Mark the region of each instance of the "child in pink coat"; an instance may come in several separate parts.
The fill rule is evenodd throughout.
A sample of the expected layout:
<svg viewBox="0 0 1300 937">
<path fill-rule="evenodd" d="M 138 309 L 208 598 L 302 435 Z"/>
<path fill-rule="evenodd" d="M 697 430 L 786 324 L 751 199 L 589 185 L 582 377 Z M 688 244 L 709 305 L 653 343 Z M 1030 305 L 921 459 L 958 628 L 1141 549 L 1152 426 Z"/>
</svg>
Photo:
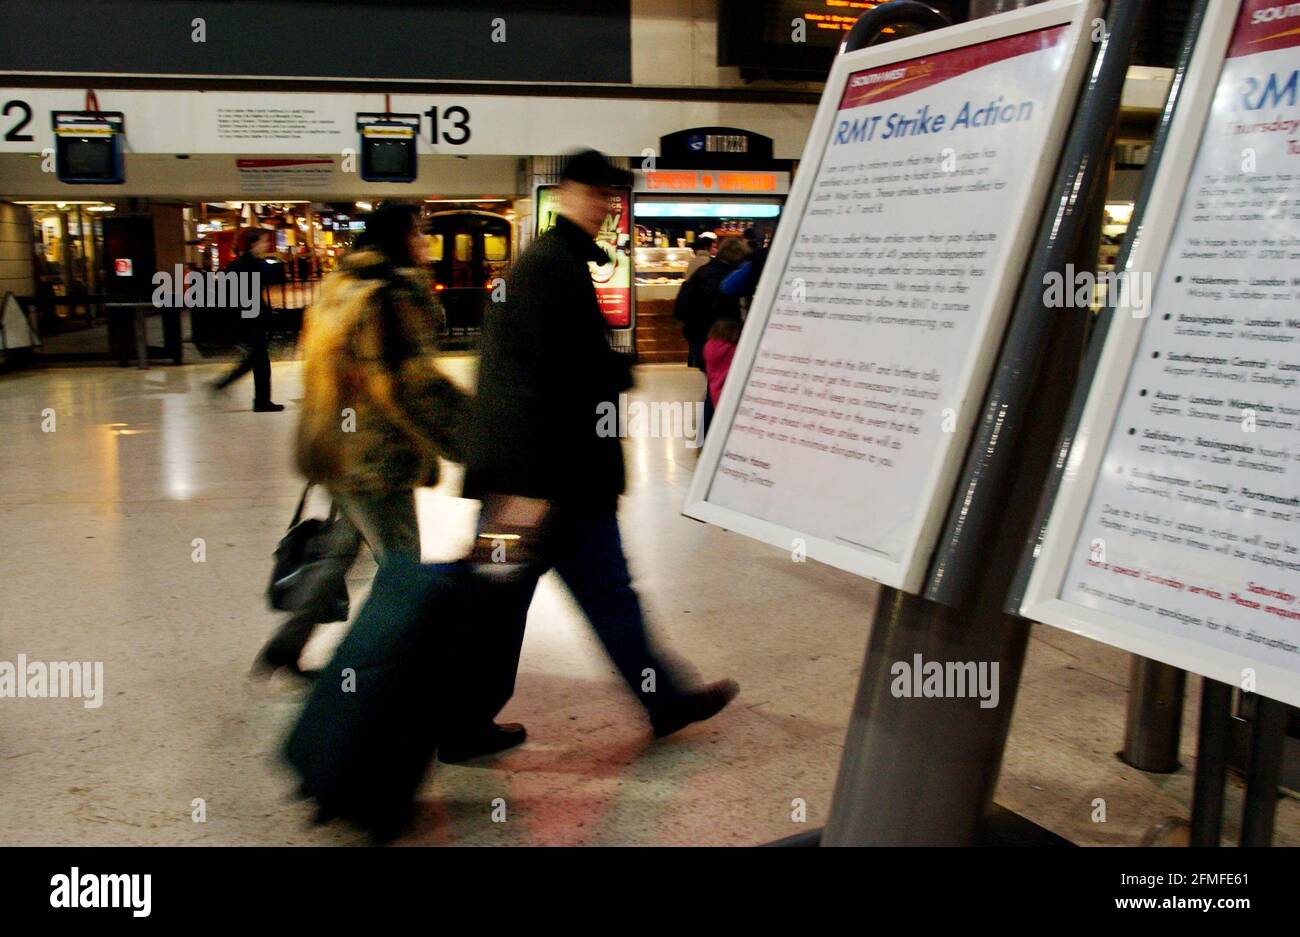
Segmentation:
<svg viewBox="0 0 1300 937">
<path fill-rule="evenodd" d="M 701 438 L 706 435 L 728 374 L 736 351 L 743 323 L 733 318 L 723 318 L 716 321 L 711 328 L 703 348 L 704 369 L 707 381 L 707 397 L 704 414 Z"/>
<path fill-rule="evenodd" d="M 708 387 L 711 403 L 716 407 L 737 347 L 742 325 L 737 319 L 723 318 L 714 323 L 709 332 L 703 352 Z"/>
</svg>

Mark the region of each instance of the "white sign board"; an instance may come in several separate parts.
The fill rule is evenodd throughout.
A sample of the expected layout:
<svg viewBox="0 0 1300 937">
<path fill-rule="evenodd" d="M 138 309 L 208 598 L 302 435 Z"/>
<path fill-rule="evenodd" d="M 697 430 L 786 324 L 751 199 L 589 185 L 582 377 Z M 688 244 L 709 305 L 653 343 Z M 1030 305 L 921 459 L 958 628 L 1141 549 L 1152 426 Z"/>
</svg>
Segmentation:
<svg viewBox="0 0 1300 937">
<path fill-rule="evenodd" d="M 412 94 L 233 91 L 160 91 L 104 90 L 97 93 L 100 108 L 125 114 L 126 153 L 337 155 L 358 147 L 357 113 L 384 111 L 386 99 L 393 113 L 420 114 L 419 153 L 423 155 L 532 155 L 565 154 L 584 144 L 614 154 L 635 155 L 658 149 L 660 137 L 691 126 L 728 124 L 773 137 L 776 158 L 795 158 L 814 110 L 811 105 L 677 100 L 447 93 Z M 55 110 L 80 110 L 86 106 L 84 89 L 0 88 L 0 152 L 38 153 L 53 144 L 50 113 Z"/>
<path fill-rule="evenodd" d="M 1062 483 L 1022 609 L 1023 615 L 1295 705 L 1300 705 L 1300 146 L 1300 7 L 1261 0 L 1210 3 L 1149 200 Z M 1128 300 L 1145 280 L 1154 286 L 1148 304 Z"/>
<path fill-rule="evenodd" d="M 1099 2 L 1062 0 L 837 56 L 782 220 L 684 508 L 685 513 L 905 590 L 918 590 L 958 473 L 1086 67 Z"/>
</svg>

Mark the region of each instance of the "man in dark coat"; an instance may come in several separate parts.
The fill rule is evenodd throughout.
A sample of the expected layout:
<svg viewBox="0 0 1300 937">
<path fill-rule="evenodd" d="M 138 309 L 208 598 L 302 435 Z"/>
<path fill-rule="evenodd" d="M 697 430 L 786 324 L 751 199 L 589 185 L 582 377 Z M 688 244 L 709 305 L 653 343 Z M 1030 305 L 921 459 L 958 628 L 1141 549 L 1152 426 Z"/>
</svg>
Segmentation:
<svg viewBox="0 0 1300 937">
<path fill-rule="evenodd" d="M 560 211 L 555 226 L 538 237 L 517 261 L 507 285 L 507 302 L 493 305 L 485 315 L 477 393 L 467 447 L 465 494 L 491 504 L 506 496 L 521 496 L 544 503 L 544 517 L 532 537 L 505 550 L 523 550 L 529 557 L 519 583 L 521 603 L 530 602 L 538 578 L 550 567 L 560 573 L 625 681 L 647 711 L 656 735 L 662 736 L 716 714 L 738 693 L 737 684 L 728 680 L 688 690 L 679 671 L 652 648 L 623 553 L 615 509 L 625 481 L 621 441 L 601 417 L 632 384 L 630 358 L 611 349 L 587 263 L 606 264 L 610 259 L 592 240 L 605 222 L 616 188 L 631 183 L 630 172 L 613 167 L 602 155 L 589 149 L 568 159 L 559 189 Z M 498 641 L 487 664 L 485 709 L 493 716 L 511 696 L 523 634 L 521 630 Z M 484 739 L 479 750 L 498 750 L 523 740 L 523 727 L 497 728 L 498 740 Z"/>
<path fill-rule="evenodd" d="M 250 317 L 241 308 L 233 313 L 238 317 L 244 350 L 241 361 L 224 376 L 209 386 L 214 393 L 222 392 L 232 383 L 251 371 L 254 379 L 254 393 L 253 410 L 257 412 L 277 412 L 285 410 L 284 406 L 271 401 L 271 365 L 269 357 L 269 332 L 272 312 L 267 288 L 269 280 L 270 269 L 265 257 L 274 251 L 274 234 L 269 230 L 258 228 L 242 228 L 236 236 L 236 258 L 225 270 L 256 283 L 259 302 L 257 314 Z"/>
</svg>

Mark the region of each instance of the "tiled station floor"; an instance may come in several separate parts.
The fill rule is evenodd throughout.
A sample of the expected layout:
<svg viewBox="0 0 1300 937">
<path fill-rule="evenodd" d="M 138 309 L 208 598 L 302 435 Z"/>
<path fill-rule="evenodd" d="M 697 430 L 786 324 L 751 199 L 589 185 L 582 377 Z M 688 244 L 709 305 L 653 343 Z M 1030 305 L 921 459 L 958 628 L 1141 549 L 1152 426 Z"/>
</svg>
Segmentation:
<svg viewBox="0 0 1300 937">
<path fill-rule="evenodd" d="M 290 407 L 282 414 L 252 414 L 247 382 L 213 404 L 202 387 L 222 366 L 51 369 L 0 376 L 0 572 L 0 659 L 104 661 L 105 705 L 89 710 L 76 700 L 0 699 L 0 844 L 338 844 L 364 841 L 343 826 L 313 826 L 275 752 L 304 695 L 293 680 L 251 681 L 248 666 L 277 619 L 263 603 L 270 557 L 300 490 L 289 455 L 301 388 L 296 362 L 274 365 L 275 396 Z M 680 517 L 679 509 L 697 458 L 680 440 L 646 439 L 626 442 L 631 486 L 620 513 L 633 572 L 658 635 L 709 679 L 733 675 L 743 686 L 739 699 L 720 718 L 655 743 L 560 583 L 547 578 L 532 609 L 517 690 L 503 717 L 528 724 L 528 743 L 492 761 L 438 768 L 426 779 L 418 824 L 402 842 L 412 844 L 759 844 L 824 823 L 877 589 L 861 579 L 814 563 L 794 564 L 786 552 Z M 1127 655 L 1041 626 L 1034 634 L 997 797 L 1002 804 L 1081 844 L 1132 844 L 1166 815 L 1187 815 L 1198 681 L 1190 681 L 1182 771 L 1166 776 L 1145 775 L 1118 762 L 1126 701 Z M 419 499 L 426 557 L 451 557 L 470 536 L 475 504 L 454 497 L 460 478 L 455 470 Z M 703 378 L 683 367 L 640 368 L 638 394 L 658 400 L 695 400 Z M 1300 844 L 1300 803 L 1288 798 L 1278 808 L 1278 842 Z M 307 653 L 322 664 L 344 626 L 322 628 Z M 367 557 L 352 572 L 355 609 L 374 569 Z M 471 380 L 472 357 L 447 361 L 456 377 Z M 1233 783 L 1227 814 L 1232 827 L 1240 813 L 1241 789 Z M 806 824 L 791 821 L 795 799 L 806 802 Z M 495 798 L 505 798 L 506 822 L 492 822 Z M 1106 822 L 1094 822 L 1093 800 L 1106 799 Z M 43 412 L 53 409 L 56 431 L 42 432 Z M 195 562 L 196 540 L 203 540 L 204 562 Z"/>
</svg>

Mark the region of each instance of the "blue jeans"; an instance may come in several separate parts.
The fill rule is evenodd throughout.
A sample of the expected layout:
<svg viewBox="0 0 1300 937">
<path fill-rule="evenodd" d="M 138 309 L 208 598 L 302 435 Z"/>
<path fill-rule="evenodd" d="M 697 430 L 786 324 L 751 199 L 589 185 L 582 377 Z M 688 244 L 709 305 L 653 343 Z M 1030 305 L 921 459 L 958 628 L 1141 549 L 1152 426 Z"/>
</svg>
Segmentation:
<svg viewBox="0 0 1300 937">
<path fill-rule="evenodd" d="M 539 578 L 552 567 L 558 573 L 589 620 L 605 650 L 635 697 L 653 718 L 658 711 L 681 700 L 684 690 L 678 666 L 652 647 L 622 547 L 614 503 L 605 508 L 556 506 L 549 514 L 540 552 L 544 558 L 534 564 L 520 581 L 493 587 L 512 590 L 511 607 L 501 618 L 502 627 L 490 653 L 494 660 L 487 662 L 486 709 L 494 717 L 512 696 L 523 637 L 523 624 Z"/>
</svg>

